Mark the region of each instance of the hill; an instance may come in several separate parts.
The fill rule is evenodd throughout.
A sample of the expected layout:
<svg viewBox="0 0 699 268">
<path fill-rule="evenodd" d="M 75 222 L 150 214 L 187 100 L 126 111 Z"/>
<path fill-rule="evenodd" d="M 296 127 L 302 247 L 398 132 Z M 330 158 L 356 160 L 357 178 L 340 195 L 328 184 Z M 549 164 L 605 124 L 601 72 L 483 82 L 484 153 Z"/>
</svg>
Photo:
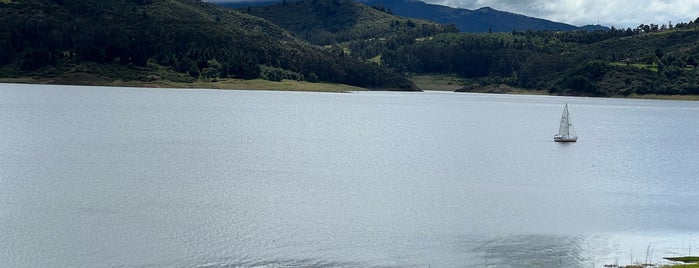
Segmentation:
<svg viewBox="0 0 699 268">
<path fill-rule="evenodd" d="M 240 9 L 250 7 L 268 6 L 280 3 L 284 0 L 246 0 L 246 1 L 224 2 L 215 2 L 215 4 L 228 8 L 236 9 Z"/>
<path fill-rule="evenodd" d="M 264 19 L 196 0 L 28 0 L 24 1 L 0 1 L 0 77 L 16 77 L 25 76 L 48 77 L 77 73 L 86 73 L 106 80 L 152 80 L 165 79 L 188 82 L 195 79 L 222 78 L 263 78 L 276 81 L 283 79 L 332 82 L 372 88 L 415 90 L 415 85 L 404 77 L 376 65 L 350 58 L 336 50 L 309 45 L 284 29 Z"/>
<path fill-rule="evenodd" d="M 600 31 L 530 31 L 524 32 L 479 34 L 469 33 L 452 33 L 414 40 L 368 40 L 351 42 L 346 44 L 353 55 L 363 55 L 367 58 L 378 58 L 383 66 L 412 75 L 448 75 L 458 77 L 463 83 L 462 91 L 471 91 L 490 85 L 501 85 L 534 90 L 545 90 L 552 94 L 592 96 L 621 96 L 651 94 L 674 95 L 699 94 L 699 42 L 699 23 L 678 24 L 674 29 L 646 31 L 644 26 L 636 29 Z"/>
<path fill-rule="evenodd" d="M 505 32 L 535 30 L 592 30 L 609 29 L 601 26 L 588 26 L 580 27 L 553 21 L 525 16 L 513 13 L 500 11 L 487 7 L 474 10 L 455 8 L 440 5 L 430 4 L 421 1 L 413 0 L 358 0 L 370 6 L 375 5 L 382 6 L 392 11 L 392 13 L 400 16 L 424 19 L 444 24 L 455 24 L 462 32 Z"/>
<path fill-rule="evenodd" d="M 248 14 L 264 18 L 288 30 L 301 38 L 318 45 L 328 45 L 350 41 L 377 38 L 389 38 L 395 36 L 408 36 L 414 38 L 429 36 L 441 33 L 454 32 L 459 31 L 453 27 L 438 24 L 424 20 L 407 18 L 394 16 L 383 9 L 370 7 L 351 0 L 305 0 L 303 1 L 286 1 L 268 6 L 246 7 L 239 10 Z"/>
</svg>

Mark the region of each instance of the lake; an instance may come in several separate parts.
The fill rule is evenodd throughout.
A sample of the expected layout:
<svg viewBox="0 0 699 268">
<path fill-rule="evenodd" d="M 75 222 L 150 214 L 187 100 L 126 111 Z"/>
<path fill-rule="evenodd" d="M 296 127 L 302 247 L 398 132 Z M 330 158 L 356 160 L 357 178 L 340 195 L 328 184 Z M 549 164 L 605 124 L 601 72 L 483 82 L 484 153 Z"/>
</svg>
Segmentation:
<svg viewBox="0 0 699 268">
<path fill-rule="evenodd" d="M 663 263 L 662 257 L 699 254 L 699 102 L 479 94 L 371 92 L 331 93 L 121 88 L 0 84 L 0 267 L 512 267 L 601 267 L 606 264 Z M 553 143 L 566 102 L 579 137 L 578 143 Z"/>
</svg>

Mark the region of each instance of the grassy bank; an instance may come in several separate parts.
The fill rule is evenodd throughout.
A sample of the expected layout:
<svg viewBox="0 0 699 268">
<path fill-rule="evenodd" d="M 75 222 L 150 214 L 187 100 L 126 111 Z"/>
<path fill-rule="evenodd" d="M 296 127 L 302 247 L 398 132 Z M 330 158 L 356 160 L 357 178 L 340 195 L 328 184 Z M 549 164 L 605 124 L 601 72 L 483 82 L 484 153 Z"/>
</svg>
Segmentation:
<svg viewBox="0 0 699 268">
<path fill-rule="evenodd" d="M 184 88 L 201 88 L 224 89 L 257 90 L 297 91 L 331 92 L 367 91 L 367 88 L 356 87 L 343 84 L 323 83 L 314 83 L 302 81 L 290 80 L 284 80 L 277 82 L 259 79 L 250 80 L 236 79 L 215 79 L 211 80 L 198 80 L 191 83 L 175 82 L 163 82 L 158 85 L 161 87 Z"/>
<path fill-rule="evenodd" d="M 147 88 L 187 88 L 220 89 L 255 90 L 301 91 L 331 92 L 367 91 L 367 88 L 356 87 L 342 84 L 322 83 L 313 83 L 302 81 L 288 80 L 284 80 L 277 82 L 259 79 L 250 80 L 236 79 L 217 79 L 197 80 L 190 82 L 183 82 L 168 80 L 153 80 L 149 81 L 131 80 L 107 80 L 91 74 L 70 74 L 72 75 L 49 78 L 36 78 L 30 77 L 8 78 L 0 78 L 0 83 L 52 84 L 75 85 L 102 86 L 146 87 Z"/>
<path fill-rule="evenodd" d="M 699 268 L 699 264 L 675 264 L 677 265 L 662 266 L 665 268 Z"/>
<path fill-rule="evenodd" d="M 677 264 L 666 266 L 663 267 L 668 268 L 699 268 L 699 256 L 686 256 L 684 257 L 666 257 L 663 259 L 669 260 L 675 262 L 684 262 L 681 264 Z"/>
<path fill-rule="evenodd" d="M 420 76 L 414 76 L 410 78 L 417 86 L 423 90 L 440 91 L 454 91 L 463 87 L 463 84 L 466 82 L 462 79 L 457 77 L 444 75 L 422 75 Z"/>
</svg>

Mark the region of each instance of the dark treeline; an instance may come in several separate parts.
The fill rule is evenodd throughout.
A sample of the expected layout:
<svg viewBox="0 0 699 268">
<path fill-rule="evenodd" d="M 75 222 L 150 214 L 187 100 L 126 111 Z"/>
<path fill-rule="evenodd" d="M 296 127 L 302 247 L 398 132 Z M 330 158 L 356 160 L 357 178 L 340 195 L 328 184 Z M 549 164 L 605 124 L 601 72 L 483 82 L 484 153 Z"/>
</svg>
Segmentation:
<svg viewBox="0 0 699 268">
<path fill-rule="evenodd" d="M 636 29 L 599 31 L 534 31 L 491 34 L 444 34 L 422 39 L 396 37 L 386 40 L 363 40 L 346 43 L 354 56 L 367 59 L 380 55 L 382 64 L 405 74 L 450 74 L 469 79 L 477 83 L 499 83 L 530 89 L 546 89 L 552 93 L 603 96 L 638 94 L 699 94 L 699 73 L 697 66 L 699 55 L 699 23 L 677 24 L 673 29 L 665 28 L 657 31 L 645 30 L 643 24 Z"/>
<path fill-rule="evenodd" d="M 88 62 L 95 62 L 101 65 L 119 65 L 132 68 L 146 67 L 150 63 L 168 67 L 174 71 L 187 74 L 193 78 L 227 77 L 249 79 L 255 78 L 288 79 L 335 82 L 371 88 L 392 88 L 408 90 L 414 89 L 414 85 L 407 79 L 378 66 L 347 57 L 333 50 L 317 48 L 299 41 L 280 28 L 257 18 L 194 0 L 180 0 L 181 7 L 165 1 L 150 0 L 99 1 L 93 0 L 32 0 L 19 2 L 0 3 L 0 66 L 5 66 L 0 72 L 6 75 L 24 75 L 39 71 L 60 73 L 62 69 Z"/>
</svg>

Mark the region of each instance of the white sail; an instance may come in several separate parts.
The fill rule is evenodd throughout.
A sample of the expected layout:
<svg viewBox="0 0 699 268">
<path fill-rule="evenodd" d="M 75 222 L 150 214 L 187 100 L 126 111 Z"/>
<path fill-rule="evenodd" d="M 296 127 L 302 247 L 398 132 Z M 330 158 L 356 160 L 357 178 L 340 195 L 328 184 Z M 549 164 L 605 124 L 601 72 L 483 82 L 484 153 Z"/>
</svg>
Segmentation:
<svg viewBox="0 0 699 268">
<path fill-rule="evenodd" d="M 561 118 L 558 136 L 565 137 L 567 137 L 569 133 L 569 125 L 570 127 L 569 120 L 569 116 L 568 112 L 567 103 L 566 105 Z"/>
<path fill-rule="evenodd" d="M 570 117 L 567 104 L 566 103 L 561 119 L 559 129 L 559 133 L 554 136 L 554 141 L 561 142 L 574 142 L 578 139 Z"/>
</svg>

